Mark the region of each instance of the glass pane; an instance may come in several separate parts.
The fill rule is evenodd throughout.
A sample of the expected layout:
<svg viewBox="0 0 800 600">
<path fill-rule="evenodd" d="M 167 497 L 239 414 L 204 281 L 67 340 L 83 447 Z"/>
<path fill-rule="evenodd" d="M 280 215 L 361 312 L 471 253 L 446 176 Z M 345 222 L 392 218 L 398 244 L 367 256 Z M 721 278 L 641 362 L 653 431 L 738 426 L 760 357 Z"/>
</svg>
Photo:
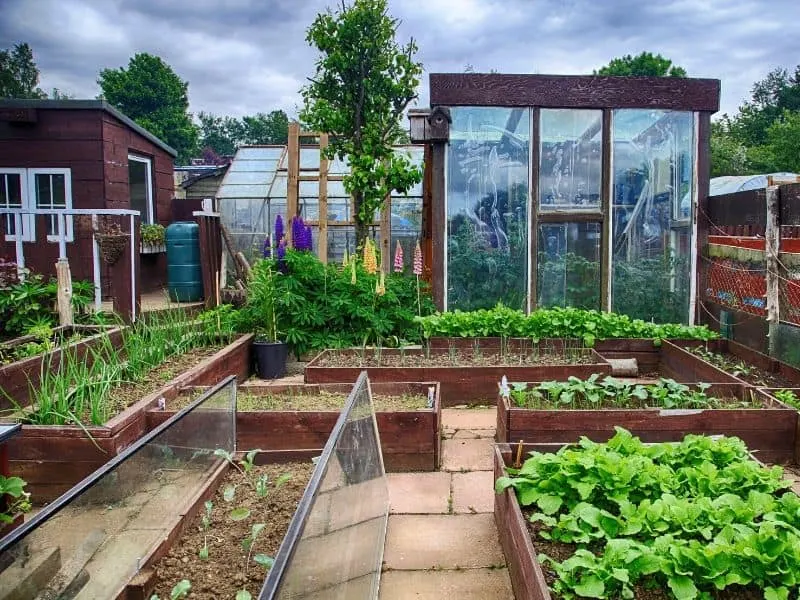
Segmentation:
<svg viewBox="0 0 800 600">
<path fill-rule="evenodd" d="M 694 155 L 694 113 L 684 112 L 627 109 L 614 111 L 613 121 L 614 143 L 613 168 L 613 265 L 612 302 L 613 310 L 633 317 L 660 322 L 688 322 L 690 275 L 690 225 Z"/>
<path fill-rule="evenodd" d="M 152 223 L 148 211 L 148 206 L 150 199 L 150 191 L 147 184 L 147 172 L 149 163 L 141 161 L 129 159 L 129 179 L 130 209 L 140 211 L 142 225 Z"/>
<path fill-rule="evenodd" d="M 50 176 L 52 184 L 52 208 L 66 208 L 66 201 L 65 178 L 64 174 L 55 174 Z"/>
<path fill-rule="evenodd" d="M 313 480 L 307 491 L 311 498 L 304 496 L 289 531 L 298 519 L 302 522 L 302 534 L 299 540 L 287 538 L 284 542 L 259 598 L 377 598 L 388 512 L 388 490 L 369 386 L 366 373 L 362 373 L 345 407 L 343 417 L 328 442 L 313 477 L 320 483 L 315 489 Z"/>
<path fill-rule="evenodd" d="M 541 210 L 598 208 L 600 204 L 601 183 L 602 129 L 602 110 L 542 109 L 540 115 L 540 162 L 539 193 Z"/>
<path fill-rule="evenodd" d="M 538 237 L 538 257 L 537 306 L 544 307 L 556 306 L 589 309 L 600 309 L 601 268 L 601 223 L 548 223 L 539 226 Z"/>
<path fill-rule="evenodd" d="M 350 256 L 355 250 L 355 231 L 353 227 L 349 226 L 328 227 L 328 262 L 341 262 L 344 256 L 345 248 Z"/>
<path fill-rule="evenodd" d="M 22 208 L 21 183 L 21 175 L 13 173 L 0 174 L 0 207 L 7 208 Z M 6 225 L 5 232 L 9 235 L 13 235 L 16 233 L 15 226 L 15 220 L 13 215 L 5 215 L 4 221 Z"/>
<path fill-rule="evenodd" d="M 28 570 L 35 594 L 29 588 L 21 597 L 32 597 L 45 590 L 59 569 L 39 569 L 43 560 L 54 560 L 67 567 L 78 568 L 84 572 L 72 582 L 82 582 L 70 597 L 93 598 L 113 598 L 140 568 L 142 560 L 154 546 L 169 535 L 174 524 L 189 507 L 191 501 L 224 460 L 213 455 L 216 448 L 234 452 L 235 430 L 235 378 L 231 377 L 167 422 L 166 429 L 135 442 L 132 453 L 118 457 L 108 473 L 96 472 L 89 488 L 77 493 L 68 492 L 0 542 L 0 555 L 4 560 L 16 562 L 24 571 Z"/>
<path fill-rule="evenodd" d="M 51 175 L 47 174 L 35 174 L 36 196 L 36 207 L 44 209 L 51 208 Z"/>
<path fill-rule="evenodd" d="M 526 109 L 458 107 L 452 109 L 451 135 L 447 158 L 447 308 L 467 310 L 491 307 L 500 301 L 513 308 L 524 309 L 526 305 L 528 250 L 528 192 L 530 111 Z"/>
</svg>

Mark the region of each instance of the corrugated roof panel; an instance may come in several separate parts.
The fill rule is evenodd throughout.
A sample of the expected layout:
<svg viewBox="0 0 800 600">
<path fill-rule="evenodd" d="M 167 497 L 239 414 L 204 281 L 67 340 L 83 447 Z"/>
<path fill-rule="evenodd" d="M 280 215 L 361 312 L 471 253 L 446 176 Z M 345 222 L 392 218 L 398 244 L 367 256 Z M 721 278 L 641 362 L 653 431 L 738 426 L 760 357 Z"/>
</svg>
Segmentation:
<svg viewBox="0 0 800 600">
<path fill-rule="evenodd" d="M 273 175 L 271 175 L 267 178 L 265 172 L 259 171 L 236 171 L 229 173 L 226 179 L 226 185 L 257 184 L 262 184 L 267 185 L 268 181 L 272 179 Z"/>
<path fill-rule="evenodd" d="M 238 159 L 249 160 L 278 160 L 283 152 L 283 146 L 273 146 L 269 147 L 242 147 L 238 149 L 233 161 Z"/>
<path fill-rule="evenodd" d="M 217 196 L 221 198 L 252 198 L 265 199 L 267 192 L 267 186 L 264 184 L 226 184 L 218 189 Z"/>
</svg>

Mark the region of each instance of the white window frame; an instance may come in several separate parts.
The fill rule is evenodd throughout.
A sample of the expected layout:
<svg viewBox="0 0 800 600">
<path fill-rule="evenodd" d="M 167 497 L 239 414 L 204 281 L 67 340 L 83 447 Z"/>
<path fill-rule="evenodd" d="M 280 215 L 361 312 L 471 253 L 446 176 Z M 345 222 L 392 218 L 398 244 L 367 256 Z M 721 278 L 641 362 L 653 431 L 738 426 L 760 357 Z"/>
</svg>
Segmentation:
<svg viewBox="0 0 800 600">
<path fill-rule="evenodd" d="M 36 178 L 37 175 L 63 175 L 65 180 L 65 210 L 72 210 L 71 168 L 27 168 L 28 176 L 28 209 L 37 209 Z M 65 242 L 74 242 L 73 220 L 71 216 L 65 216 Z M 35 215 L 30 215 L 32 223 L 30 229 L 31 239 L 27 241 L 35 241 L 36 237 L 35 228 Z M 47 242 L 59 242 L 59 234 L 47 235 Z M 56 233 L 58 230 L 58 225 L 56 225 Z"/>
<path fill-rule="evenodd" d="M 20 175 L 21 208 L 26 209 L 28 205 L 28 201 L 27 182 L 28 184 L 27 170 L 23 168 L 12 168 L 2 167 L 0 170 L 0 177 L 7 175 Z M 22 215 L 21 220 L 22 230 L 21 234 L 23 242 L 33 241 L 31 227 L 33 222 L 32 215 Z M 17 232 L 14 234 L 5 234 L 5 241 L 16 241 L 21 232 Z M 14 219 L 13 215 L 5 215 L 3 219 Z M 1 208 L 8 208 L 6 205 Z"/>
<path fill-rule="evenodd" d="M 154 204 L 155 200 L 154 195 L 152 174 L 153 164 L 152 158 L 144 156 L 128 153 L 128 160 L 145 164 L 147 200 L 146 202 L 147 208 L 147 215 L 141 215 L 140 222 L 142 225 L 155 223 L 155 208 Z M 130 180 L 129 183 L 129 208 L 133 209 L 130 197 Z"/>
</svg>

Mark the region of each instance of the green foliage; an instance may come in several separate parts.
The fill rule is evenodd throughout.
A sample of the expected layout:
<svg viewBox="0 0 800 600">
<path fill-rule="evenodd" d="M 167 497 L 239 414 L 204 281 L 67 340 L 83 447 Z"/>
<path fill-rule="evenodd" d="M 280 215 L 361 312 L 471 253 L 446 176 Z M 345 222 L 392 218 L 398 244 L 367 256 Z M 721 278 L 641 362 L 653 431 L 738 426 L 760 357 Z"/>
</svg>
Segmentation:
<svg viewBox="0 0 800 600">
<path fill-rule="evenodd" d="M 504 338 L 517 337 L 530 338 L 538 340 L 548 338 L 566 338 L 581 339 L 588 346 L 593 345 L 596 339 L 624 338 L 649 338 L 657 342 L 663 339 L 698 339 L 705 340 L 718 338 L 718 334 L 704 326 L 689 326 L 677 324 L 656 324 L 618 314 L 572 308 L 539 309 L 526 316 L 522 311 L 511 309 L 499 304 L 492 309 L 483 309 L 470 312 L 456 311 L 436 314 L 416 319 L 421 325 L 425 339 L 435 336 L 458 337 L 499 337 Z"/>
<path fill-rule="evenodd" d="M 163 225 L 157 224 L 143 224 L 140 229 L 140 235 L 142 244 L 157 246 L 165 243 L 165 229 Z"/>
<path fill-rule="evenodd" d="M 0 98 L 15 99 L 42 99 L 48 96 L 39 86 L 39 70 L 34 60 L 31 47 L 26 43 L 17 43 L 10 49 L 0 50 Z"/>
<path fill-rule="evenodd" d="M 543 382 L 529 388 L 527 383 L 510 383 L 509 396 L 516 406 L 531 409 L 594 409 L 611 407 L 616 408 L 640 408 L 655 407 L 665 409 L 700 409 L 725 407 L 732 408 L 740 408 L 750 404 L 708 397 L 705 392 L 709 384 L 698 384 L 693 388 L 670 379 L 661 378 L 656 384 L 633 384 L 608 376 L 602 379 L 597 373 L 584 380 L 571 376 L 565 381 L 553 381 Z"/>
<path fill-rule="evenodd" d="M 639 258 L 628 262 L 619 256 L 614 262 L 612 289 L 613 310 L 635 319 L 651 320 L 657 323 L 677 323 L 686 321 L 689 310 L 689 283 L 691 278 L 688 257 L 678 257 L 672 251 L 653 258 Z"/>
<path fill-rule="evenodd" d="M 791 390 L 777 390 L 771 392 L 777 399 L 787 405 L 795 408 L 800 409 L 800 400 L 795 393 Z"/>
<path fill-rule="evenodd" d="M 609 76 L 639 76 L 662 77 L 688 77 L 685 69 L 673 64 L 671 60 L 664 57 L 660 54 L 655 55 L 649 52 L 643 52 L 637 56 L 627 55 L 611 60 L 609 64 L 593 72 L 594 75 Z"/>
<path fill-rule="evenodd" d="M 198 114 L 200 125 L 200 148 L 211 148 L 215 153 L 222 156 L 233 155 L 240 145 L 257 144 L 286 144 L 288 137 L 288 117 L 283 110 L 275 110 L 268 113 L 259 113 L 239 119 L 228 116 L 219 116 L 203 112 Z"/>
<path fill-rule="evenodd" d="M 40 275 L 27 272 L 24 281 L 11 281 L 0 284 L 0 337 L 14 337 L 19 336 L 38 326 L 55 327 L 59 322 L 56 306 L 57 294 L 57 283 L 55 278 L 46 279 Z M 73 286 L 72 304 L 79 321 L 86 316 L 88 307 L 93 300 L 94 288 L 90 282 L 74 281 Z"/>
<path fill-rule="evenodd" d="M 710 151 L 711 155 L 711 177 L 730 175 L 741 175 L 753 172 L 747 147 L 731 133 L 728 119 L 722 119 L 711 123 Z"/>
<path fill-rule="evenodd" d="M 247 300 L 245 312 L 255 325 L 255 332 L 258 339 L 270 342 L 278 341 L 278 315 L 277 307 L 279 299 L 278 283 L 281 278 L 276 263 L 271 260 L 258 260 L 253 267 L 248 287 Z"/>
<path fill-rule="evenodd" d="M 411 164 L 410 157 L 393 151 L 393 146 L 401 137 L 400 119 L 410 102 L 416 98 L 422 64 L 413 60 L 418 47 L 413 39 L 401 47 L 395 40 L 398 22 L 387 14 L 387 0 L 356 0 L 350 5 L 343 2 L 340 9 L 319 14 L 307 31 L 306 41 L 319 51 L 315 74 L 301 91 L 304 101 L 301 119 L 309 128 L 331 134 L 327 155 L 347 160 L 351 171 L 343 179 L 344 188 L 354 201 L 357 245 L 361 246 L 368 234 L 368 227 L 388 194 L 394 191 L 404 193 L 421 180 L 421 171 Z"/>
<path fill-rule="evenodd" d="M 557 306 L 587 309 L 598 309 L 600 305 L 600 264 L 596 261 L 589 260 L 575 253 L 566 253 L 555 260 L 548 258 L 546 253 L 539 252 L 538 306 L 549 307 Z"/>
<path fill-rule="evenodd" d="M 178 162 L 186 162 L 197 149 L 198 130 L 189 113 L 188 82 L 183 81 L 162 58 L 145 53 L 137 53 L 130 60 L 127 68 L 103 69 L 98 78 L 103 98 L 148 131 L 174 148 L 178 153 Z"/>
<path fill-rule="evenodd" d="M 645 444 L 619 427 L 616 434 L 607 444 L 597 444 L 583 437 L 577 446 L 567 446 L 555 454 L 533 453 L 520 469 L 507 469 L 509 475 L 496 481 L 497 493 L 513 487 L 521 505 L 534 511 L 529 520 L 543 525 L 538 534 L 545 539 L 574 545 L 576 552 L 562 563 L 542 554 L 539 558 L 558 574 L 553 590 L 563 598 L 633 598 L 633 587 L 648 582 L 671 592 L 676 599 L 710 598 L 713 591 L 742 585 L 765 591 L 765 598 L 778 598 L 800 591 L 800 498 L 790 492 L 779 467 L 766 468 L 749 458 L 745 445 L 736 438 L 714 438 L 690 435 L 680 443 Z"/>
<path fill-rule="evenodd" d="M 24 490 L 27 483 L 19 477 L 14 476 L 8 477 L 0 474 L 0 498 L 6 497 L 6 502 L 4 511 L 0 512 L 0 524 L 7 524 L 12 522 L 17 515 L 31 511 L 30 494 Z"/>
<path fill-rule="evenodd" d="M 189 580 L 183 579 L 176 584 L 173 588 L 170 593 L 170 600 L 178 600 L 187 596 L 191 590 L 191 584 Z M 154 594 L 150 598 L 150 600 L 159 600 L 159 597 Z"/>
</svg>

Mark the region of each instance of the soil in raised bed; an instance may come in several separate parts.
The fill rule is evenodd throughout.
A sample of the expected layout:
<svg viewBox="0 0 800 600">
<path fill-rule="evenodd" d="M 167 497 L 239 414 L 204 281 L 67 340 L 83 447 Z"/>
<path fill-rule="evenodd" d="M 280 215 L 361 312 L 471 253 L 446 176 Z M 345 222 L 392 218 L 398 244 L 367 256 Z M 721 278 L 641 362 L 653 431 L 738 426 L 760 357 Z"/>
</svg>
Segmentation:
<svg viewBox="0 0 800 600">
<path fill-rule="evenodd" d="M 270 393 L 254 394 L 244 391 L 237 394 L 237 412 L 266 411 L 339 411 L 343 408 L 348 397 L 347 394 L 322 391 L 314 393 Z M 426 409 L 428 405 L 428 400 L 427 396 L 420 394 L 386 395 L 377 394 L 372 397 L 376 412 L 388 412 L 411 411 Z M 178 410 L 190 404 L 192 400 L 199 396 L 199 391 L 193 395 L 184 394 L 167 403 L 167 410 Z"/>
<path fill-rule="evenodd" d="M 369 349 L 362 354 L 353 351 L 341 352 L 330 351 L 313 365 L 319 367 L 349 367 L 353 368 L 374 367 L 391 367 L 395 368 L 414 367 L 452 367 L 473 366 L 477 367 L 496 366 L 549 366 L 583 364 L 591 364 L 597 360 L 591 353 L 579 350 L 557 353 L 545 351 L 520 353 L 513 351 L 503 354 L 490 351 L 475 352 L 471 350 L 466 351 L 457 349 L 445 353 L 437 352 L 426 355 L 417 351 L 402 354 L 388 353 L 377 353 Z"/>
<path fill-rule="evenodd" d="M 539 536 L 539 532 L 547 529 L 541 522 L 531 523 L 529 518 L 536 511 L 523 508 L 522 511 L 536 554 L 543 553 L 556 560 L 562 562 L 574 554 L 578 547 L 577 545 L 543 539 Z M 668 590 L 664 589 L 652 579 L 644 578 L 634 589 L 634 600 L 669 600 L 674 598 Z M 752 587 L 730 586 L 722 591 L 713 590 L 712 598 L 719 600 L 763 600 L 763 592 Z M 546 563 L 540 563 L 547 584 L 551 589 L 558 577 L 555 571 Z M 551 591 L 553 599 L 562 597 Z M 588 548 L 596 554 L 599 550 Z"/>
<path fill-rule="evenodd" d="M 9 342 L 0 344 L 0 366 L 4 366 L 15 362 L 36 356 L 52 351 L 81 340 L 98 334 L 98 331 L 91 331 L 86 333 L 76 332 L 66 335 L 62 332 L 54 333 L 49 340 L 45 340 L 26 337 L 27 341 L 17 343 L 12 340 Z"/>
<path fill-rule="evenodd" d="M 255 478 L 265 473 L 272 482 L 285 473 L 292 477 L 278 489 L 271 489 L 266 498 L 259 498 L 250 486 L 242 484 L 242 476 L 232 468 L 212 498 L 211 527 L 206 531 L 209 559 L 199 559 L 199 553 L 204 545 L 205 536 L 202 527 L 203 507 L 169 553 L 154 565 L 157 581 L 155 592 L 162 598 L 168 598 L 174 585 L 184 579 L 189 580 L 192 587 L 189 597 L 200 600 L 234 598 L 238 590 L 247 589 L 256 598 L 266 577 L 266 569 L 251 559 L 256 554 L 265 554 L 274 557 L 286 533 L 289 524 L 313 470 L 313 463 L 304 462 L 253 467 Z M 243 549 L 242 542 L 251 532 L 252 525 L 257 523 L 265 525 L 252 548 L 250 563 L 245 574 L 247 551 Z M 250 517 L 240 521 L 232 521 L 229 516 L 231 509 L 242 507 L 250 509 Z M 222 491 L 230 484 L 238 485 L 233 502 L 225 502 Z"/>
<path fill-rule="evenodd" d="M 777 373 L 770 372 L 750 364 L 741 358 L 733 354 L 707 351 L 701 347 L 694 348 L 688 347 L 684 349 L 736 377 L 758 387 L 785 388 L 795 387 L 796 383 Z"/>
</svg>

